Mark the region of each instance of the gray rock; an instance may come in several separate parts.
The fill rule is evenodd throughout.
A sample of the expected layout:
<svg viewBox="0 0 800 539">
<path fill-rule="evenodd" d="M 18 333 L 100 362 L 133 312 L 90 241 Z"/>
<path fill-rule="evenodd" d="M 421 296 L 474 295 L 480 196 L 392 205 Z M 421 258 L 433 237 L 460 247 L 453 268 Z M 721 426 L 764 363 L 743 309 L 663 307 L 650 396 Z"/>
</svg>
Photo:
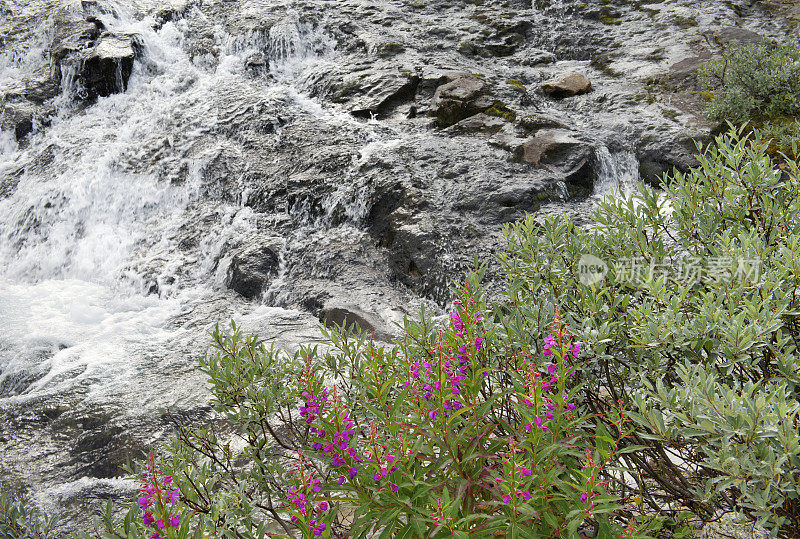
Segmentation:
<svg viewBox="0 0 800 539">
<path fill-rule="evenodd" d="M 20 101 L 5 104 L 0 111 L 0 127 L 4 130 L 13 131 L 17 140 L 20 141 L 33 130 L 33 120 L 36 113 L 36 108 L 34 104 L 28 101 Z"/>
<path fill-rule="evenodd" d="M 446 132 L 454 134 L 493 134 L 498 132 L 508 123 L 503 119 L 495 116 L 491 116 L 484 113 L 480 113 L 463 120 L 445 130 Z"/>
<path fill-rule="evenodd" d="M 276 274 L 279 266 L 279 256 L 274 248 L 263 245 L 254 245 L 243 249 L 233 256 L 226 278 L 226 286 L 248 299 L 253 299 L 259 297 L 267 285 Z"/>
<path fill-rule="evenodd" d="M 585 143 L 573 137 L 570 132 L 556 129 L 541 130 L 532 138 L 528 140 L 517 148 L 515 153 L 517 158 L 526 163 L 537 165 L 556 163 L 561 163 L 567 160 L 567 154 L 573 154 L 578 153 L 581 158 L 591 155 L 591 147 Z"/>
<path fill-rule="evenodd" d="M 492 101 L 487 95 L 489 88 L 489 84 L 481 78 L 473 75 L 463 75 L 438 87 L 434 95 L 430 114 L 435 117 L 439 127 L 447 127 L 469 117 L 484 111 L 491 107 Z"/>
<path fill-rule="evenodd" d="M 565 73 L 554 79 L 548 80 L 541 84 L 541 89 L 547 94 L 555 98 L 563 98 L 570 97 L 587 93 L 592 90 L 592 85 L 590 80 L 585 75 L 578 73 Z"/>
<path fill-rule="evenodd" d="M 128 81 L 131 75 L 134 61 L 137 55 L 137 47 L 135 37 L 130 35 L 103 35 L 93 48 L 87 51 L 84 55 L 82 66 L 81 78 L 90 98 L 107 96 L 114 93 L 123 92 L 127 89 Z"/>
<path fill-rule="evenodd" d="M 327 327 L 342 326 L 349 327 L 356 325 L 360 332 L 372 336 L 377 340 L 390 342 L 394 335 L 388 323 L 379 315 L 358 305 L 348 303 L 335 299 L 326 303 L 320 313 L 320 319 Z"/>
<path fill-rule="evenodd" d="M 391 74 L 380 73 L 366 76 L 360 76 L 355 79 L 351 78 L 343 82 L 343 88 L 347 88 L 346 93 L 342 91 L 335 97 L 339 100 L 348 98 L 351 114 L 357 117 L 385 116 L 393 109 L 403 103 L 414 99 L 419 80 L 416 76 L 401 73 Z"/>
</svg>

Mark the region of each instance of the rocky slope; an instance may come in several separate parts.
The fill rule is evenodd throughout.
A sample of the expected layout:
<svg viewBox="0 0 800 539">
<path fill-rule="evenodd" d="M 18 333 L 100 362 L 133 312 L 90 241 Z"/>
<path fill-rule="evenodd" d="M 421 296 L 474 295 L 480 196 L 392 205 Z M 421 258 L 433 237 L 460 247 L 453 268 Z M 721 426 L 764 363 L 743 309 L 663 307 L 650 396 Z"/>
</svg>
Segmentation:
<svg viewBox="0 0 800 539">
<path fill-rule="evenodd" d="M 180 0 L 149 2 L 0 0 L 0 254 L 0 274 L 20 288 L 21 299 L 71 280 L 100 284 L 136 300 L 135 313 L 177 304 L 155 324 L 172 332 L 161 341 L 131 347 L 137 368 L 120 371 L 124 384 L 108 381 L 106 372 L 85 376 L 92 341 L 7 339 L 0 348 L 0 475 L 19 488 L 50 489 L 60 504 L 82 503 L 83 476 L 107 481 L 88 485 L 97 494 L 115 491 L 119 464 L 168 431 L 167 408 L 190 420 L 206 414 L 201 377 L 194 372 L 194 359 L 205 347 L 202 328 L 235 315 L 288 347 L 314 339 L 316 322 L 355 321 L 385 339 L 394 332 L 392 324 L 424 303 L 445 305 L 450 280 L 503 248 L 502 227 L 530 213 L 568 212 L 584 222 L 597 196 L 642 180 L 656 185 L 662 172 L 693 165 L 694 140 L 706 138 L 713 127 L 702 119 L 696 69 L 732 41 L 796 39 L 798 4 L 784 0 L 631 1 L 619 0 L 427 0 Z M 183 379 L 184 385 L 149 398 L 142 414 L 128 408 L 154 385 Z M 76 349 L 74 362 L 57 371 L 58 359 Z"/>
</svg>

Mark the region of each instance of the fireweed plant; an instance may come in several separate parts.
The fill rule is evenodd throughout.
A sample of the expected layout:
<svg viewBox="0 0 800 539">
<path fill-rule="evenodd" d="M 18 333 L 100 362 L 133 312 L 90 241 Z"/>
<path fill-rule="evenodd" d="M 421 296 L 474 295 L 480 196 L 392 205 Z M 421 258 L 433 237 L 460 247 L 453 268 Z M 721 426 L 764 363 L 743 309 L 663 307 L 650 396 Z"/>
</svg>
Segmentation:
<svg viewBox="0 0 800 539">
<path fill-rule="evenodd" d="M 406 321 L 404 335 L 392 346 L 383 346 L 347 327 L 328 332 L 329 348 L 303 348 L 291 358 L 244 336 L 235 325 L 230 333 L 214 332 L 217 353 L 200 362 L 211 378 L 216 410 L 226 418 L 227 436 L 213 429 L 180 429 L 160 468 L 171 474 L 167 485 L 149 462 L 147 489 L 125 519 L 140 531 L 172 537 L 171 519 L 188 530 L 188 520 L 201 536 L 275 537 L 639 537 L 642 526 L 622 504 L 614 486 L 622 477 L 616 465 L 628 431 L 628 419 L 620 409 L 613 409 L 602 420 L 615 428 L 598 432 L 577 404 L 586 375 L 580 345 L 557 309 L 537 347 L 520 346 L 509 333 L 502 305 L 489 305 L 477 271 L 462 288 L 454 311 L 441 321 L 422 314 L 419 322 Z M 105 537 L 116 529 L 112 522 L 97 534 Z M 180 513 L 170 505 L 176 495 L 182 502 Z"/>
</svg>

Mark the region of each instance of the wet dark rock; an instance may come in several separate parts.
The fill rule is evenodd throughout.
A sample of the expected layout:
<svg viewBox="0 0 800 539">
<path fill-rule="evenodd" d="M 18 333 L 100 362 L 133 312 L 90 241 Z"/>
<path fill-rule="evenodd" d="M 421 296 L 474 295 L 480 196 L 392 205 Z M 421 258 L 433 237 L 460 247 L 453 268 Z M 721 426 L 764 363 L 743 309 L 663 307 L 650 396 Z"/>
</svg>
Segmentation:
<svg viewBox="0 0 800 539">
<path fill-rule="evenodd" d="M 443 84 L 437 88 L 433 98 L 430 114 L 435 117 L 439 127 L 447 127 L 476 114 L 483 112 L 490 108 L 494 102 L 487 94 L 490 88 L 488 83 L 480 77 L 468 74 L 462 74 L 454 77 L 452 81 Z"/>
<path fill-rule="evenodd" d="M 327 327 L 344 326 L 348 328 L 353 325 L 357 326 L 361 333 L 374 336 L 375 340 L 390 341 L 393 337 L 393 333 L 387 323 L 377 313 L 371 312 L 357 305 L 345 303 L 338 300 L 333 300 L 325 304 L 320 313 L 320 321 L 324 323 Z"/>
<path fill-rule="evenodd" d="M 508 122 L 504 119 L 496 116 L 492 116 L 484 113 L 480 113 L 465 119 L 446 129 L 446 132 L 454 134 L 494 134 L 501 130 Z"/>
<path fill-rule="evenodd" d="M 723 47 L 728 46 L 734 43 L 751 44 L 756 44 L 760 43 L 766 39 L 764 36 L 756 32 L 737 26 L 727 26 L 722 28 L 706 33 L 706 38 Z"/>
<path fill-rule="evenodd" d="M 575 138 L 570 132 L 556 129 L 540 130 L 536 135 L 518 147 L 515 152 L 515 157 L 523 162 L 535 165 L 541 165 L 559 163 L 569 163 L 576 160 L 585 160 L 593 154 L 591 146 Z"/>
<path fill-rule="evenodd" d="M 637 155 L 640 162 L 639 170 L 642 181 L 654 186 L 661 186 L 664 173 L 672 173 L 674 169 L 685 173 L 692 167 L 697 166 L 698 162 L 696 155 L 698 152 L 694 137 L 688 135 L 684 138 L 677 138 L 670 140 L 662 140 L 655 137 L 644 137 L 640 142 L 640 146 Z M 701 138 L 698 133 L 695 138 Z"/>
<path fill-rule="evenodd" d="M 385 116 L 398 106 L 414 99 L 419 79 L 415 76 L 405 73 L 388 74 L 380 73 L 371 75 L 356 75 L 356 80 L 349 78 L 342 83 L 341 90 L 334 96 L 335 100 L 348 101 L 351 112 L 354 116 L 368 118 L 374 116 Z"/>
<path fill-rule="evenodd" d="M 28 101 L 20 101 L 18 102 L 6 103 L 0 110 L 0 127 L 4 130 L 13 131 L 17 140 L 20 141 L 29 133 L 33 130 L 33 122 L 36 112 L 36 108 L 34 104 Z"/>
<path fill-rule="evenodd" d="M 527 132 L 532 133 L 544 128 L 567 128 L 566 124 L 560 120 L 551 116 L 543 114 L 531 114 L 521 117 L 518 121 L 518 125 Z"/>
<path fill-rule="evenodd" d="M 277 272 L 279 264 L 279 258 L 276 248 L 263 245 L 254 245 L 243 249 L 233 256 L 227 275 L 226 286 L 248 299 L 253 299 L 259 297 L 267 285 Z"/>
<path fill-rule="evenodd" d="M 81 79 L 90 98 L 103 97 L 126 90 L 133 68 L 134 61 L 137 55 L 137 46 L 134 36 L 124 35 L 106 35 L 101 37 L 95 46 L 86 52 L 82 64 Z"/>
<path fill-rule="evenodd" d="M 592 89 L 591 81 L 585 75 L 578 73 L 566 73 L 554 79 L 548 80 L 541 84 L 541 89 L 547 94 L 555 98 L 565 98 L 584 94 L 590 92 Z"/>
</svg>

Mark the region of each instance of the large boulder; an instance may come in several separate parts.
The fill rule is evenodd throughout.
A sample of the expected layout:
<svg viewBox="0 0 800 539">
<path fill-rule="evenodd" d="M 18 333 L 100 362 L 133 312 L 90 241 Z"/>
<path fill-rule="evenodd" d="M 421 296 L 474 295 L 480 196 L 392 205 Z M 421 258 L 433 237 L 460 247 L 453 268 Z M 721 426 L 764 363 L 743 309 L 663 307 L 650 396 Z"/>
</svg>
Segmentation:
<svg viewBox="0 0 800 539">
<path fill-rule="evenodd" d="M 590 80 L 583 74 L 571 72 L 563 74 L 554 79 L 548 80 L 541 84 L 541 89 L 547 94 L 555 98 L 563 98 L 570 97 L 587 93 L 592 90 L 592 85 Z"/>
<path fill-rule="evenodd" d="M 457 74 L 448 82 L 439 86 L 434 93 L 430 114 L 435 117 L 439 127 L 447 127 L 455 124 L 468 117 L 484 112 L 493 105 L 493 100 L 487 95 L 490 88 L 488 83 L 480 77 L 469 74 Z"/>
<path fill-rule="evenodd" d="M 27 100 L 22 101 L 7 103 L 0 108 L 0 128 L 6 131 L 13 131 L 17 140 L 20 141 L 33 130 L 33 122 L 36 111 L 35 105 Z"/>
<path fill-rule="evenodd" d="M 125 91 L 133 69 L 138 47 L 135 37 L 131 35 L 116 35 L 106 34 L 101 37 L 94 47 L 85 52 L 82 64 L 81 79 L 90 98 L 102 97 Z"/>
<path fill-rule="evenodd" d="M 591 156 L 591 146 L 575 138 L 569 131 L 558 129 L 547 129 L 539 131 L 534 137 L 527 140 L 517 148 L 515 155 L 522 162 L 537 165 L 564 163 L 568 157 L 577 154 L 581 157 Z"/>
<path fill-rule="evenodd" d="M 248 299 L 254 299 L 260 296 L 272 278 L 276 275 L 279 265 L 279 257 L 275 248 L 264 245 L 253 245 L 243 249 L 233 256 L 227 273 L 226 286 Z"/>
<path fill-rule="evenodd" d="M 335 299 L 326 302 L 320 313 L 320 320 L 328 327 L 341 326 L 350 327 L 355 324 L 361 332 L 372 336 L 377 340 L 389 342 L 393 337 L 393 333 L 388 323 L 378 314 L 353 303 L 349 303 Z"/>
<path fill-rule="evenodd" d="M 368 118 L 374 116 L 383 116 L 387 114 L 400 104 L 414 99 L 417 85 L 419 81 L 418 77 L 400 73 L 387 74 L 383 73 L 374 73 L 366 75 L 359 75 L 354 79 L 350 78 L 343 81 L 333 97 L 333 101 L 349 101 L 351 112 L 354 116 Z"/>
</svg>

